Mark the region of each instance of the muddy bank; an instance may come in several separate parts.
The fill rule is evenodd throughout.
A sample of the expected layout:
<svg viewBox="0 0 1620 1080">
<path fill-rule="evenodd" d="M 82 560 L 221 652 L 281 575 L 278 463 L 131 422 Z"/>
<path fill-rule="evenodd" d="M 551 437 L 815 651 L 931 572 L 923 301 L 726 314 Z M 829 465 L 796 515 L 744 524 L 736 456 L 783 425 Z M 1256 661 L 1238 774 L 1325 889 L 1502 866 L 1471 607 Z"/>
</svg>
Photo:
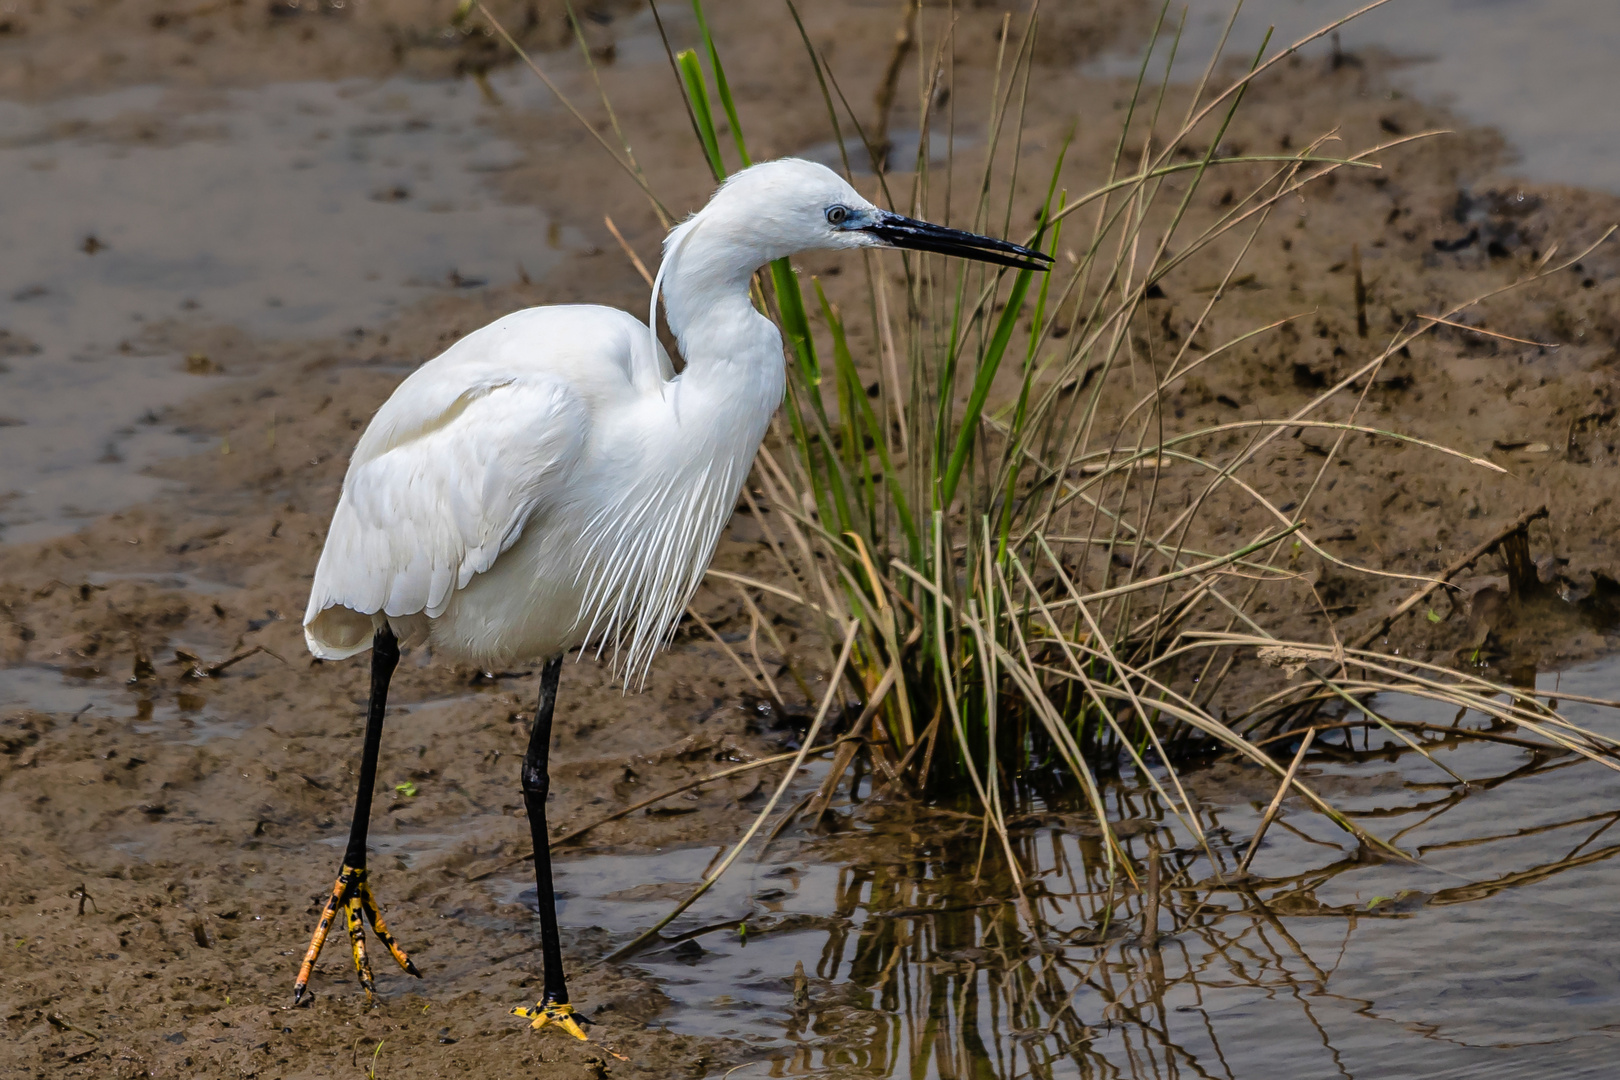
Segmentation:
<svg viewBox="0 0 1620 1080">
<path fill-rule="evenodd" d="M 379 1041 L 378 1075 L 434 1076 L 546 1068 L 561 1076 L 703 1075 L 757 1053 L 735 1036 L 663 1033 L 664 991 L 636 968 L 590 968 L 615 937 L 565 919 L 576 996 L 614 1052 L 530 1034 L 504 1012 L 537 992 L 539 965 L 520 865 L 505 867 L 528 847 L 515 774 L 535 691 L 531 672 L 476 673 L 408 656 L 395 680 L 374 829 L 374 881 L 393 928 L 427 974 L 422 983 L 380 968 L 378 1004 L 367 1010 L 338 950 L 325 956 L 310 1009 L 286 1009 L 296 961 L 336 868 L 350 804 L 366 676 L 362 664 L 311 664 L 298 631 L 305 592 L 351 445 L 374 408 L 408 371 L 484 321 L 528 304 L 592 300 L 640 310 L 646 290 L 599 219 L 608 212 L 649 263 L 660 231 L 636 188 L 557 115 L 507 111 L 499 128 L 526 156 L 488 181 L 502 199 L 542 207 L 585 237 L 548 276 L 447 289 L 394 318 L 336 338 L 283 342 L 180 316 L 148 326 L 149 344 L 216 365 L 200 392 L 155 412 L 152 423 L 205 439 L 203 452 L 156 468 L 173 493 L 95 521 L 71 537 L 0 547 L 0 914 L 6 933 L 0 1062 L 21 1075 L 318 1076 L 363 1069 Z M 1552 348 L 1443 327 L 1388 365 L 1363 406 L 1367 420 L 1498 461 L 1508 475 L 1385 443 L 1353 442 L 1310 520 L 1324 545 L 1344 559 L 1392 572 L 1430 573 L 1542 501 L 1551 514 L 1530 533 L 1559 632 L 1525 649 L 1507 635 L 1513 604 L 1445 607 L 1397 626 L 1391 644 L 1449 658 L 1477 648 L 1504 666 L 1554 665 L 1614 646 L 1606 592 L 1619 577 L 1610 472 L 1620 451 L 1615 409 L 1620 267 L 1607 247 L 1555 281 L 1492 301 L 1469 324 Z M 1278 212 L 1206 333 L 1212 342 L 1287 316 L 1293 323 L 1179 391 L 1174 412 L 1188 426 L 1289 413 L 1420 312 L 1498 287 L 1548 254 L 1590 242 L 1620 211 L 1609 197 L 1513 182 L 1495 135 L 1470 129 L 1385 155 L 1381 174 L 1350 174 Z M 25 4 L 3 47 L 31 58 L 26 81 L 0 90 L 33 98 L 154 80 L 201 84 L 455 71 L 470 45 L 396 47 L 397 33 L 443 34 L 432 5 L 229 5 L 169 19 L 157 4 L 94 9 Z M 794 729 L 754 706 L 757 686 L 695 625 L 655 665 L 645 693 L 627 695 L 590 661 L 566 668 L 554 759 L 553 818 L 560 832 L 684 780 L 793 745 Z M 1451 124 L 1441 113 L 1387 93 L 1382 58 L 1299 63 L 1257 86 L 1227 138 L 1239 152 L 1286 151 L 1335 126 L 1350 147 Z M 1043 163 L 1078 112 L 1070 190 L 1096 183 L 1110 152 L 1125 88 L 1074 73 L 1089 51 L 1142 25 L 1133 5 L 1045 33 L 1026 131 L 1030 161 Z M 759 155 L 796 152 L 826 140 L 818 93 L 784 15 L 712 12 Z M 710 184 L 688 133 L 669 119 L 668 72 L 656 60 L 604 66 L 603 80 L 664 200 L 679 213 L 700 203 Z M 775 773 L 762 770 L 594 830 L 583 843 L 622 855 L 727 843 L 760 804 Z M 1328 612 L 1278 596 L 1265 613 L 1279 634 L 1359 633 L 1404 595 L 1411 584 L 1307 566 Z M 830 3 L 805 13 L 852 101 L 869 101 L 895 25 L 892 10 Z M 956 44 L 958 122 L 970 129 L 994 67 L 997 12 L 963 11 Z M 1150 349 L 1183 335 L 1209 294 L 1194 273 L 1156 302 Z M 767 578 L 774 564 L 755 524 L 739 514 L 716 564 Z M 737 594 L 715 584 L 696 606 L 736 650 L 746 648 L 751 622 Z M 1324 446 L 1307 431 L 1268 460 L 1279 505 Z M 820 643 L 813 624 L 772 608 L 783 643 L 814 679 Z M 863 310 L 852 266 L 830 255 L 802 261 L 849 310 Z M 606 7 L 592 29 L 599 55 L 646 29 Z M 547 54 L 570 88 L 587 94 L 590 80 L 574 54 Z M 1210 513 L 1242 532 L 1255 526 L 1235 504 Z M 1363 267 L 1362 333 L 1351 259 L 1355 244 Z M 1041 179 L 1028 179 L 1019 212 L 1032 209 Z"/>
<path fill-rule="evenodd" d="M 35 97 L 88 92 L 142 83 L 219 87 L 288 80 L 378 77 L 403 71 L 424 78 L 444 78 L 486 68 L 500 59 L 491 36 L 468 24 L 451 25 L 449 16 L 456 6 L 424 0 L 260 0 L 197 4 L 136 0 L 107 4 L 64 5 L 35 0 L 10 5 L 0 20 L 0 69 L 6 73 L 0 91 L 9 96 Z M 491 3 L 490 7 L 528 46 L 545 50 L 565 46 L 571 38 L 563 2 L 525 2 Z M 609 2 L 593 8 L 608 16 L 625 13 L 633 5 Z"/>
<path fill-rule="evenodd" d="M 8 4 L 0 19 L 0 95 L 35 98 L 156 82 L 181 86 L 243 86 L 275 81 L 405 75 L 430 79 L 483 73 L 512 61 L 490 28 L 475 17 L 452 21 L 457 5 L 436 0 L 230 0 L 200 4 L 150 0 L 116 0 L 112 3 L 56 4 L 41 0 Z M 604 66 L 645 50 L 646 12 L 636 0 L 598 0 L 573 6 L 580 16 L 577 33 L 564 0 L 488 0 L 486 7 L 524 48 L 541 53 L 575 47 L 579 39 Z M 1096 55 L 1130 32 L 1142 33 L 1152 23 L 1139 5 L 1112 0 L 1047 14 L 1039 54 L 1053 64 Z M 841 29 L 823 39 L 849 53 L 881 52 L 892 40 L 897 20 L 887 5 L 803 5 L 809 26 Z M 771 30 L 769 43 L 762 34 L 751 51 L 763 62 L 761 71 L 781 67 L 772 61 L 798 59 L 773 50 L 797 48 L 785 11 L 753 12 L 716 7 L 714 25 Z M 962 14 L 963 28 L 976 37 L 1000 24 L 1000 12 L 977 4 Z M 677 29 L 691 17 L 685 5 L 668 3 L 663 16 Z M 797 76 L 771 80 L 787 91 Z"/>
</svg>

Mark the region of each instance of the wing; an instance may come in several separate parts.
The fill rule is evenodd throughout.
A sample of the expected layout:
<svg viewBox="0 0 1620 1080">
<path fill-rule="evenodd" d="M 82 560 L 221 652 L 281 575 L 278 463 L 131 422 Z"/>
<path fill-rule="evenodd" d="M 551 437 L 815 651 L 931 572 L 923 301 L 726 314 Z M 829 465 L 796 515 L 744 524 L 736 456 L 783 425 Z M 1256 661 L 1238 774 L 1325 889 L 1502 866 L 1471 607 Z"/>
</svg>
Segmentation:
<svg viewBox="0 0 1620 1080">
<path fill-rule="evenodd" d="M 326 660 L 351 656 L 370 646 L 375 615 L 438 617 L 455 592 L 494 563 L 550 501 L 561 497 L 586 442 L 591 414 L 586 400 L 554 372 L 469 371 L 467 364 L 427 365 L 405 381 L 378 413 L 355 451 L 317 569 L 304 624 L 311 653 Z"/>
</svg>

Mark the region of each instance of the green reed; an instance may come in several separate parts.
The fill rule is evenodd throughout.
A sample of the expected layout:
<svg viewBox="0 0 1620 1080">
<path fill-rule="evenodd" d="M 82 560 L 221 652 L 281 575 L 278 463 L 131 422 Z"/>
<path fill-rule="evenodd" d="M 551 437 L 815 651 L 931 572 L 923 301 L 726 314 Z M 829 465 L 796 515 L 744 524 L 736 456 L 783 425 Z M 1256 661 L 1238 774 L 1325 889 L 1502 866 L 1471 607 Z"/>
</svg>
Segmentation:
<svg viewBox="0 0 1620 1080">
<path fill-rule="evenodd" d="M 1295 578 L 1302 555 L 1345 567 L 1313 539 L 1306 512 L 1321 495 L 1327 466 L 1352 434 L 1467 458 L 1455 451 L 1361 422 L 1362 387 L 1435 321 L 1404 327 L 1347 375 L 1278 417 L 1182 428 L 1167 401 L 1175 391 L 1284 324 L 1261 325 L 1194 350 L 1194 342 L 1239 283 L 1248 251 L 1281 203 L 1335 174 L 1378 167 L 1380 157 L 1427 132 L 1328 157 L 1325 136 L 1290 154 L 1224 154 L 1221 144 L 1252 82 L 1345 19 L 1267 57 L 1263 40 L 1241 76 L 1215 88 L 1216 56 L 1189 92 L 1169 82 L 1179 32 L 1161 49 L 1162 12 L 1129 94 L 1103 182 L 1076 196 L 1062 186 L 1069 140 L 1052 152 L 1029 233 L 1010 237 L 1053 255 L 1054 271 L 1038 276 L 918 255 L 866 256 L 863 311 L 841 312 L 818 280 L 805 283 L 784 258 L 761 276 L 757 298 L 784 331 L 789 375 L 784 430 L 762 450 L 749 487 L 765 494 L 774 525 L 759 517 L 783 574 L 775 584 L 728 575 L 759 625 L 759 603 L 789 601 L 823 622 L 827 642 L 854 641 L 840 666 L 862 706 L 865 759 L 879 785 L 934 795 L 969 790 L 1017 876 L 1006 808 L 1038 788 L 1079 793 L 1104 825 L 1109 865 L 1126 853 L 1108 830 L 1101 775 L 1129 766 L 1203 840 L 1176 766 L 1189 753 L 1220 749 L 1284 776 L 1260 737 L 1306 724 L 1324 708 L 1361 708 L 1387 690 L 1437 697 L 1516 725 L 1552 747 L 1611 762 L 1614 744 L 1567 724 L 1547 702 L 1475 676 L 1328 640 L 1280 642 L 1256 600 Z M 889 148 L 871 145 L 791 1 L 787 0 L 847 168 L 846 126 L 865 147 L 889 204 L 917 218 L 951 214 L 951 184 L 973 180 L 970 229 L 1007 234 L 1013 221 L 1037 20 L 1004 24 L 986 107 L 981 165 L 932 165 L 931 89 L 948 80 L 935 50 L 918 47 L 920 146 L 906 173 L 883 171 Z M 702 49 L 669 53 L 695 137 L 716 180 L 752 161 L 724 65 L 700 0 L 691 0 Z M 1250 482 L 1283 432 L 1310 428 L 1337 440 L 1286 510 Z M 1219 279 L 1179 342 L 1143 343 L 1165 283 L 1194 296 L 1193 271 Z M 1398 855 L 1291 774 L 1285 783 L 1362 844 Z M 1223 541 L 1206 518 L 1233 496 L 1247 508 L 1241 538 Z M 1277 677 L 1222 694 L 1239 656 L 1274 667 Z M 593 133 L 667 218 L 614 119 L 623 152 Z M 1171 471 L 1202 477 L 1174 501 L 1164 496 Z M 880 259 L 903 258 L 904 288 L 893 294 Z M 1198 195 L 1219 174 L 1234 193 L 1215 203 Z M 829 793 L 856 755 L 842 751 L 823 790 Z M 1562 270 L 1545 259 L 1511 288 Z M 755 651 L 758 684 L 781 697 Z M 868 331 L 865 350 L 852 344 L 852 318 Z M 1451 320 L 1490 293 L 1438 313 Z M 1422 753 L 1409 733 L 1388 730 Z"/>
<path fill-rule="evenodd" d="M 1242 271 L 1245 253 L 1280 202 L 1337 172 L 1370 167 L 1408 137 L 1329 158 L 1316 142 L 1290 155 L 1224 155 L 1218 150 L 1251 82 L 1300 46 L 1266 57 L 1263 40 L 1243 76 L 1212 90 L 1213 58 L 1179 122 L 1170 119 L 1169 57 L 1157 86 L 1148 79 L 1153 46 L 1140 65 L 1104 185 L 1073 198 L 1061 186 L 1068 140 L 1053 153 L 1032 230 L 1014 238 L 1055 256 L 1053 273 L 1011 272 L 907 254 L 904 294 L 895 298 L 869 258 L 865 308 L 880 355 L 855 356 L 846 320 L 817 280 L 806 289 L 785 259 L 771 267 L 766 291 L 791 352 L 785 459 L 766 451 L 755 474 L 786 526 L 778 549 L 804 600 L 828 619 L 830 641 L 851 618 L 861 623 L 852 665 L 873 726 L 868 744 L 875 773 L 922 788 L 966 782 L 998 824 L 1013 775 L 1079 787 L 1103 820 L 1098 774 L 1128 763 L 1194 823 L 1173 764 L 1187 747 L 1223 746 L 1281 775 L 1281 767 L 1242 735 L 1253 721 L 1283 711 L 1296 724 L 1326 704 L 1363 705 L 1373 692 L 1424 680 L 1476 708 L 1502 689 L 1321 643 L 1299 643 L 1309 684 L 1266 697 L 1234 719 L 1214 707 L 1234 654 L 1281 647 L 1252 612 L 1258 585 L 1284 581 L 1302 550 L 1338 563 L 1314 542 L 1304 516 L 1318 483 L 1285 512 L 1243 480 L 1261 449 L 1289 427 L 1324 427 L 1340 440 L 1359 432 L 1444 453 L 1456 452 L 1356 422 L 1355 387 L 1433 323 L 1401 331 L 1373 359 L 1284 418 L 1177 431 L 1165 400 L 1198 367 L 1222 359 L 1275 326 L 1260 327 L 1193 355 L 1190 332 L 1168 363 L 1147 363 L 1132 336 L 1166 279 L 1221 258 L 1221 280 L 1197 320 L 1201 328 Z M 971 227 L 994 232 L 1014 220 L 1014 190 L 1036 25 L 1034 18 L 1000 41 Z M 714 118 L 724 112 L 741 166 L 750 161 L 737 110 L 700 0 L 693 2 L 703 49 L 675 57 L 702 144 L 717 180 L 728 172 Z M 1201 508 L 1236 487 L 1270 524 L 1226 549 L 1197 550 Z M 1539 701 L 1510 697 L 1494 709 L 1559 746 L 1601 757 L 1609 744 L 1570 729 Z M 924 218 L 940 200 L 922 101 L 923 128 L 906 212 Z M 1250 186 L 1214 216 L 1192 210 L 1208 178 L 1233 171 Z M 1163 502 L 1161 470 L 1200 470 L 1208 481 L 1187 507 Z M 836 138 L 842 141 L 841 90 L 805 35 Z M 1295 779 L 1291 783 L 1324 813 L 1365 842 L 1387 849 Z M 1121 389 L 1146 370 L 1150 384 L 1121 410 Z M 1237 452 L 1210 453 L 1227 431 L 1243 432 Z"/>
</svg>

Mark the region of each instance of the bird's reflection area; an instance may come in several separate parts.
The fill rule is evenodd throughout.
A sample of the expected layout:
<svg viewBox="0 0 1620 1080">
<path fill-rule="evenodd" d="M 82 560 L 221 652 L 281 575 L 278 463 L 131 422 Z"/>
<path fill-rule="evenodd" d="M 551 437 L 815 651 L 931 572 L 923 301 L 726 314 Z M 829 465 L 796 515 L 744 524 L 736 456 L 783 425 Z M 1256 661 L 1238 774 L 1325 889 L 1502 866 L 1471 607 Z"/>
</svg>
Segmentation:
<svg viewBox="0 0 1620 1080">
<path fill-rule="evenodd" d="M 748 1047 L 713 1075 L 867 1077 L 943 1078 L 1176 1077 L 1604 1076 L 1620 1035 L 1620 916 L 1612 899 L 1620 882 L 1620 774 L 1587 760 L 1531 750 L 1513 729 L 1476 714 L 1451 715 L 1419 700 L 1383 697 L 1376 707 L 1384 718 L 1430 725 L 1418 752 L 1350 712 L 1318 736 L 1303 762 L 1316 787 L 1359 824 L 1414 856 L 1409 863 L 1374 854 L 1324 819 L 1287 799 L 1244 875 L 1236 870 L 1275 791 L 1274 777 L 1218 763 L 1183 774 L 1206 838 L 1202 844 L 1139 778 L 1123 777 L 1106 792 L 1129 867 L 1108 860 L 1097 824 L 1081 807 L 1034 801 L 1009 810 L 1010 844 L 1023 880 L 1015 880 L 999 840 L 978 814 L 942 807 L 920 810 L 868 797 L 868 782 L 819 835 L 780 838 L 750 867 L 739 866 L 653 950 L 631 961 L 657 977 L 673 1005 L 660 1020 L 673 1030 L 729 1035 Z M 627 936 L 659 916 L 684 882 L 700 878 L 712 850 L 631 856 L 592 852 L 560 862 L 564 924 Z M 1542 687 L 1598 696 L 1620 679 L 1613 661 L 1542 678 Z M 1563 701 L 1571 720 L 1608 730 L 1617 717 Z M 1457 727 L 1494 735 L 1493 742 L 1459 738 Z M 1285 763 L 1299 741 L 1276 742 Z"/>
</svg>

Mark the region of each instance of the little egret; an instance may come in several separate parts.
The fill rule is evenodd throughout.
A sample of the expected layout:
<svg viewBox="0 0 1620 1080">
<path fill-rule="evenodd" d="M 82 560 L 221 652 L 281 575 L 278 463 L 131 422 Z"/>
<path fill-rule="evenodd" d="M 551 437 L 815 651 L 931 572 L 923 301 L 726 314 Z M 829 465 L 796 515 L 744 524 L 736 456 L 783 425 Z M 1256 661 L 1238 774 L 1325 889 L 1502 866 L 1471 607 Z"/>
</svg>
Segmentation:
<svg viewBox="0 0 1620 1080">
<path fill-rule="evenodd" d="M 316 571 L 304 623 L 308 648 L 320 660 L 339 660 L 371 649 L 371 686 L 355 809 L 345 857 L 296 978 L 295 1003 L 302 998 L 333 919 L 342 910 L 361 986 L 373 990 L 362 919 L 405 971 L 420 974 L 385 926 L 366 876 L 367 829 L 389 683 L 402 646 L 425 641 L 437 654 L 491 668 L 543 659 L 538 704 L 519 779 L 533 840 L 544 975 L 539 1004 L 512 1010 L 541 1028 L 550 1022 L 583 1039 L 566 990 L 553 894 L 546 819 L 550 735 L 563 654 L 586 645 L 606 652 L 628 683 L 642 679 L 697 587 L 786 386 L 780 332 L 750 301 L 750 278 L 770 261 L 803 251 L 893 247 L 945 253 L 1021 269 L 1044 270 L 1051 259 L 1025 247 L 900 216 L 872 205 L 834 172 L 816 163 L 786 159 L 755 165 L 728 178 L 705 207 L 669 232 L 651 300 L 654 327 L 661 284 L 666 316 L 686 365 L 678 375 L 652 328 L 625 312 L 587 304 L 519 310 L 469 335 L 407 377 L 377 412 L 356 446 Z"/>
</svg>

